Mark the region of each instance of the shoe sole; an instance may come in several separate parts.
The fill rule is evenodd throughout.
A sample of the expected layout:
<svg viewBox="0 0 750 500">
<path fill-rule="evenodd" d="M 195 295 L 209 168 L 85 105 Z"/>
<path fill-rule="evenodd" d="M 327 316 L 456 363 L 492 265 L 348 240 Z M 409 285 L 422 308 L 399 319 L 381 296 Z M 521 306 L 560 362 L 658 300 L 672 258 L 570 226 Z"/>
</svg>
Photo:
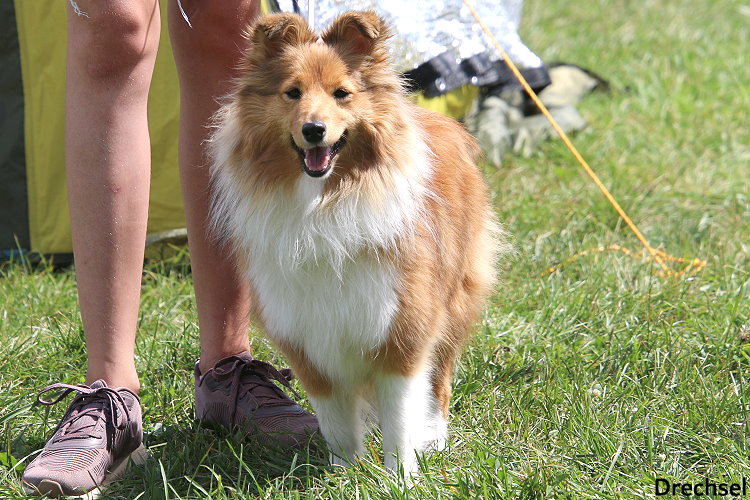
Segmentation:
<svg viewBox="0 0 750 500">
<path fill-rule="evenodd" d="M 104 477 L 100 485 L 92 490 L 82 494 L 66 495 L 63 491 L 63 487 L 56 481 L 44 479 L 36 487 L 25 482 L 23 486 L 27 494 L 34 495 L 42 495 L 51 498 L 65 498 L 91 500 L 98 498 L 103 492 L 106 486 L 117 480 L 123 476 L 131 464 L 138 465 L 143 465 L 147 460 L 149 455 L 142 443 L 138 448 L 125 457 L 113 463 L 111 470 Z"/>
</svg>

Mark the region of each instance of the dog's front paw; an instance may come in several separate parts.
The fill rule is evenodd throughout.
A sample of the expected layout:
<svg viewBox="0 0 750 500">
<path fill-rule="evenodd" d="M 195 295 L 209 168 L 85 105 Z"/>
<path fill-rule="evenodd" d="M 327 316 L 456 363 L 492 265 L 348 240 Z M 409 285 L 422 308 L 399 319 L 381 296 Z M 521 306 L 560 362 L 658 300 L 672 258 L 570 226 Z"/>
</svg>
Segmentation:
<svg viewBox="0 0 750 500">
<path fill-rule="evenodd" d="M 339 467 L 348 467 L 353 465 L 357 461 L 354 459 L 348 459 L 337 455 L 332 452 L 330 456 L 330 461 L 331 465 Z"/>
<path fill-rule="evenodd" d="M 421 451 L 443 451 L 447 447 L 448 439 L 448 430 L 447 421 L 440 415 L 434 415 L 424 429 L 424 433 L 422 437 L 423 441 L 419 449 Z"/>
</svg>

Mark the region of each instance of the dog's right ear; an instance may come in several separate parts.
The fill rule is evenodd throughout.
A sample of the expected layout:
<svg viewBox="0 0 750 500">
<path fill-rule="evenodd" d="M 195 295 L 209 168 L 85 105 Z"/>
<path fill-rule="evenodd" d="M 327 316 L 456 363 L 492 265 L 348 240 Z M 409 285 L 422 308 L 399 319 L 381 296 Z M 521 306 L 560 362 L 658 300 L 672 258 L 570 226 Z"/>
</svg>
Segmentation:
<svg viewBox="0 0 750 500">
<path fill-rule="evenodd" d="M 285 46 L 298 45 L 315 42 L 318 38 L 309 28 L 303 18 L 295 14 L 281 13 L 283 14 L 273 14 L 261 17 L 251 28 L 247 36 L 251 43 L 251 48 L 253 55 L 260 55 L 264 57 L 272 57 L 279 54 Z"/>
</svg>

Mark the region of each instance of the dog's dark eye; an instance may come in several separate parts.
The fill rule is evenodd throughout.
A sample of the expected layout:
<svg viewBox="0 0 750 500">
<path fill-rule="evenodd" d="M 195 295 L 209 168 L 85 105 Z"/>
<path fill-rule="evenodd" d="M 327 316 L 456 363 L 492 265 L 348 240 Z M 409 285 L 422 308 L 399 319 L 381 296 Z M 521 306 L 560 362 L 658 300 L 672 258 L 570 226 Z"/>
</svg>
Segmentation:
<svg viewBox="0 0 750 500">
<path fill-rule="evenodd" d="M 337 99 L 343 99 L 352 94 L 346 90 L 342 88 L 338 88 L 333 94 L 333 96 Z"/>
<path fill-rule="evenodd" d="M 295 87 L 285 92 L 285 95 L 289 98 L 295 100 L 300 99 L 301 95 L 302 95 L 300 90 L 299 89 Z"/>
</svg>

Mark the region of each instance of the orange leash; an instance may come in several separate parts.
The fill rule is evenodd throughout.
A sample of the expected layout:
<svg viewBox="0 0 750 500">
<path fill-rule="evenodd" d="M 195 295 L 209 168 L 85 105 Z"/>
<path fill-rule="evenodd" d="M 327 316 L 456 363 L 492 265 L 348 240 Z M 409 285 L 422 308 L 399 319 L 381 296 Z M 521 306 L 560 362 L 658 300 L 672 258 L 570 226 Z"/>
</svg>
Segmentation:
<svg viewBox="0 0 750 500">
<path fill-rule="evenodd" d="M 644 247 L 643 251 L 635 253 L 616 245 L 583 251 L 576 254 L 557 265 L 549 268 L 542 275 L 554 273 L 566 264 L 584 256 L 607 251 L 620 251 L 628 255 L 648 254 L 648 260 L 657 263 L 661 269 L 660 274 L 668 276 L 678 276 L 688 272 L 695 274 L 704 268 L 707 264 L 706 260 L 698 259 L 689 260 L 672 256 L 660 250 L 653 248 L 645 237 L 583 157 L 531 87 L 513 62 L 484 23 L 477 12 L 468 0 L 462 0 L 465 5 L 492 43 L 521 85 L 587 174 Z M 679 271 L 673 271 L 666 262 L 673 262 L 688 265 Z"/>
</svg>

